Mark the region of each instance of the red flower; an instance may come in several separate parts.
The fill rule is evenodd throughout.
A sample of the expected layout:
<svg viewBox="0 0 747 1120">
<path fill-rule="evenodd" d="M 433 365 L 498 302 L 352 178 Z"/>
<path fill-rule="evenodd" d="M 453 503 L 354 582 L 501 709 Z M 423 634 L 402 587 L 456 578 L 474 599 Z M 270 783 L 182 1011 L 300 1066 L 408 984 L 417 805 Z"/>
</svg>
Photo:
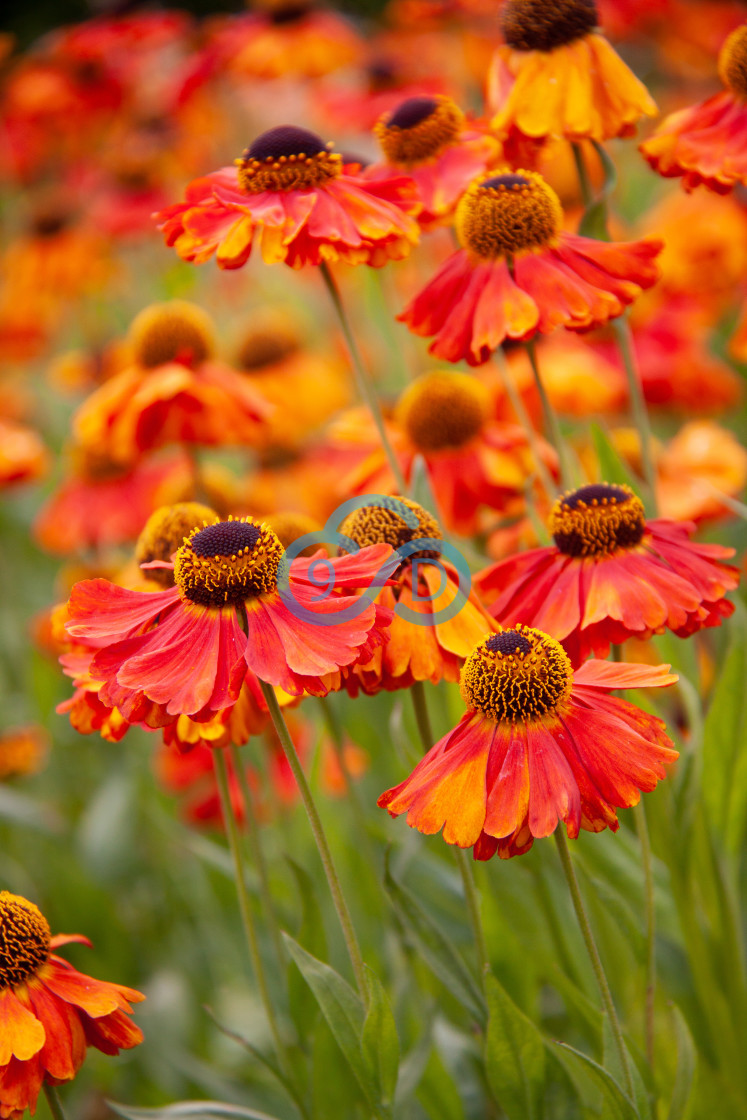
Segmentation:
<svg viewBox="0 0 747 1120">
<path fill-rule="evenodd" d="M 33 1116 L 42 1083 L 56 1085 L 73 1079 L 83 1062 L 88 1045 L 113 1056 L 142 1042 L 142 1032 L 130 1021 L 131 1004 L 145 998 L 140 992 L 82 974 L 64 960 L 49 951 L 75 941 L 90 946 L 88 939 L 79 935 L 58 935 L 51 938 L 48 922 L 34 904 L 6 891 L 0 892 L 0 943 L 4 947 L 0 959 L 0 1117 L 19 1120 L 28 1108 Z"/>
<path fill-rule="evenodd" d="M 682 638 L 706 627 L 718 626 L 735 608 L 723 595 L 738 586 L 739 570 L 720 562 L 733 554 L 733 549 L 690 541 L 695 524 L 661 519 L 646 521 L 641 502 L 628 487 L 603 483 L 586 486 L 558 498 L 551 512 L 549 526 L 555 545 L 528 551 L 491 566 L 474 578 L 497 621 L 514 620 L 552 632 L 563 644 L 576 665 L 592 653 L 606 657 L 611 645 L 633 637 L 644 639 L 667 628 Z"/>
<path fill-rule="evenodd" d="M 642 290 L 654 284 L 658 274 L 654 260 L 663 244 L 653 239 L 614 244 L 561 232 L 562 212 L 558 198 L 538 173 L 522 170 L 518 172 L 486 172 L 465 192 L 457 208 L 456 226 L 461 248 L 450 256 L 427 285 L 398 316 L 417 335 L 434 338 L 428 352 L 451 362 L 467 361 L 470 365 L 481 365 L 507 338 L 525 340 L 562 326 L 572 330 L 587 330 L 620 315 Z"/>
<path fill-rule="evenodd" d="M 407 811 L 407 823 L 427 835 L 442 830 L 445 842 L 474 849 L 475 859 L 506 858 L 527 852 L 535 838 L 548 837 L 563 820 L 569 837 L 576 838 L 581 828 L 595 832 L 619 827 L 616 808 L 636 805 L 642 791 L 651 792 L 677 754 L 665 733 L 663 721 L 608 693 L 614 689 L 665 686 L 677 680 L 664 665 L 653 667 L 590 660 L 574 673 L 561 644 L 540 631 L 519 626 L 488 638 L 473 650 L 462 671 L 461 692 L 468 709 L 457 726 L 433 747 L 404 782 L 382 794 L 377 803 L 395 816 Z"/>
<path fill-rule="evenodd" d="M 340 260 L 377 267 L 407 256 L 419 237 L 419 226 L 411 215 L 420 209 L 415 185 L 409 177 L 396 175 L 370 181 L 362 175 L 345 173 L 341 155 L 332 152 L 317 135 L 300 128 L 281 126 L 260 135 L 233 168 L 225 168 L 193 182 L 187 188 L 186 201 L 164 209 L 156 216 L 168 242 L 187 262 L 202 263 L 215 253 L 219 267 L 231 269 L 243 266 L 250 256 L 255 235 L 259 237 L 263 259 L 267 264 L 283 262 L 295 268 Z"/>
<path fill-rule="evenodd" d="M 336 681 L 340 668 L 362 658 L 368 660 L 378 644 L 387 639 L 381 628 L 389 624 L 389 611 L 370 602 L 362 607 L 354 591 L 388 575 L 397 562 L 388 546 L 372 547 L 340 559 L 300 558 L 289 564 L 287 588 L 280 592 L 277 575 L 284 550 L 271 528 L 247 518 L 196 528 L 175 555 L 173 567 L 176 587 L 158 593 L 131 592 L 101 579 L 76 584 L 70 597 L 68 631 L 72 636 L 102 646 L 90 662 L 90 677 L 105 682 L 99 694 L 105 704 L 118 708 L 131 723 L 139 720 L 142 707 L 156 704 L 167 724 L 179 713 L 204 718 L 236 703 L 248 667 L 258 678 L 295 696 L 304 691 L 323 696 Z M 323 564 L 330 578 L 322 596 L 314 565 Z M 340 620 L 325 625 L 338 613 Z"/>
<path fill-rule="evenodd" d="M 453 212 L 460 197 L 474 178 L 495 162 L 500 153 L 500 147 L 494 138 L 467 122 L 464 115 L 451 98 L 442 95 L 413 97 L 403 101 L 395 108 L 381 117 L 374 130 L 388 163 L 368 169 L 366 177 L 398 171 L 410 175 L 417 185 L 423 208 L 417 219 L 422 229 L 430 229 L 444 223 Z"/>
<path fill-rule="evenodd" d="M 668 116 L 651 138 L 640 145 L 640 150 L 654 170 L 664 177 L 681 177 L 683 187 L 690 192 L 701 184 L 720 194 L 728 194 L 738 183 L 747 183 L 747 23 L 730 33 L 723 46 L 719 58 L 719 73 L 727 89 L 702 102 Z"/>
</svg>

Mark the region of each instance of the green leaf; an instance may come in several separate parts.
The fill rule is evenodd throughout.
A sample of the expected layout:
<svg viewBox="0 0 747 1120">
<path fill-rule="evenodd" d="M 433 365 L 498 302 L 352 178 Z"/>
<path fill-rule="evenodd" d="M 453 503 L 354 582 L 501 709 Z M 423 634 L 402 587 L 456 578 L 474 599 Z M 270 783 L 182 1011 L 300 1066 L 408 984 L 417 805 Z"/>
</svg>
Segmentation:
<svg viewBox="0 0 747 1120">
<path fill-rule="evenodd" d="M 561 1042 L 555 1042 L 552 1052 L 565 1068 L 576 1087 L 584 1103 L 591 1106 L 597 1106 L 600 1093 L 603 1101 L 603 1120 L 640 1120 L 638 1111 L 617 1082 L 607 1070 L 588 1056 Z"/>
<path fill-rule="evenodd" d="M 339 1047 L 325 1019 L 319 1016 L 313 1030 L 311 1065 L 312 1112 L 314 1120 L 331 1120 L 338 1117 L 359 1117 L 362 1109 L 367 1109 L 366 1101 L 358 1083 L 346 1062 L 341 1062 Z"/>
<path fill-rule="evenodd" d="M 599 464 L 602 481 L 614 484 L 624 484 L 629 486 L 637 492 L 641 483 L 630 470 L 611 442 L 609 437 L 599 424 L 594 423 L 589 427 L 595 451 Z"/>
<path fill-rule="evenodd" d="M 702 775 L 703 797 L 711 826 L 724 842 L 728 851 L 735 854 L 740 850 L 747 820 L 747 693 L 743 684 L 747 678 L 747 636 L 744 607 L 737 603 L 737 611 L 730 625 L 731 639 L 726 657 L 722 663 L 704 723 L 702 754 Z"/>
<path fill-rule="evenodd" d="M 370 997 L 370 1002 L 361 1034 L 361 1045 L 364 1058 L 368 1066 L 371 1077 L 377 1087 L 378 1098 L 383 1111 L 390 1111 L 394 1099 L 399 1071 L 400 1046 L 394 1018 L 388 998 L 382 984 L 372 970 L 368 969 L 367 974 Z"/>
<path fill-rule="evenodd" d="M 327 943 L 323 918 L 318 899 L 318 892 L 311 877 L 303 867 L 287 855 L 286 860 L 296 881 L 297 893 L 300 899 L 302 912 L 300 924 L 296 932 L 296 939 L 307 951 L 320 960 L 327 956 Z M 318 1013 L 316 1001 L 313 993 L 295 965 L 290 963 L 288 969 L 288 991 L 289 1009 L 299 1038 L 304 1038 Z"/>
<path fill-rule="evenodd" d="M 345 980 L 333 969 L 310 954 L 284 931 L 283 937 L 293 959 L 313 992 L 336 1041 L 372 1108 L 378 1109 L 376 1087 L 361 1045 L 361 1038 L 365 1014 L 362 1001 Z"/>
<path fill-rule="evenodd" d="M 465 1120 L 465 1113 L 461 1098 L 453 1079 L 444 1064 L 435 1046 L 431 1052 L 427 1065 L 416 1094 L 428 1117 L 436 1117 L 440 1120 Z"/>
<path fill-rule="evenodd" d="M 545 1078 L 545 1046 L 540 1032 L 527 1016 L 517 1007 L 499 982 L 490 972 L 486 971 L 485 979 L 488 1008 L 488 1020 L 485 1045 L 485 1058 L 487 1079 L 495 1098 L 510 1120 L 538 1120 L 543 1114 L 543 1101 Z"/>
<path fill-rule="evenodd" d="M 608 1014 L 603 1014 L 603 1066 L 615 1079 L 620 1084 L 624 1083 L 625 1077 Z M 651 1120 L 651 1109 L 649 1096 L 639 1071 L 627 1047 L 623 1041 L 629 1070 L 633 1084 L 635 1106 L 642 1120 Z"/>
<path fill-rule="evenodd" d="M 694 1043 L 685 1019 L 677 1006 L 672 1006 L 677 1044 L 677 1063 L 673 1088 L 667 1120 L 685 1120 L 688 1115 L 695 1075 L 697 1058 Z"/>
<path fill-rule="evenodd" d="M 469 1013 L 483 1025 L 486 1019 L 486 1007 L 480 990 L 468 967 L 451 942 L 408 891 L 392 877 L 387 860 L 385 871 L 385 888 L 398 918 L 414 948 L 434 974 Z"/>
<path fill-rule="evenodd" d="M 130 1120 L 185 1120 L 223 1120 L 228 1117 L 234 1120 L 278 1120 L 269 1114 L 254 1109 L 212 1101 L 184 1101 L 157 1108 L 135 1108 L 111 1101 L 107 1101 L 108 1106 L 117 1114 Z"/>
</svg>

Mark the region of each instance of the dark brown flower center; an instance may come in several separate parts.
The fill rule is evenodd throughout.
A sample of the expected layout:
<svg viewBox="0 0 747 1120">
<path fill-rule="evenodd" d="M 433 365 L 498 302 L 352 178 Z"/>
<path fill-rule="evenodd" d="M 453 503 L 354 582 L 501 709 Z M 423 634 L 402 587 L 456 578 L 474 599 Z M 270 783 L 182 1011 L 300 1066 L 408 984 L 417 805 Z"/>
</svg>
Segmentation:
<svg viewBox="0 0 747 1120">
<path fill-rule="evenodd" d="M 403 393 L 396 407 L 396 418 L 405 429 L 413 444 L 420 450 L 427 452 L 462 447 L 478 434 L 489 416 L 488 392 L 482 384 L 469 375 L 440 371 L 420 376 Z"/>
<path fill-rule="evenodd" d="M 409 167 L 434 158 L 445 149 L 456 142 L 464 126 L 464 115 L 455 103 L 447 96 L 432 97 L 416 97 L 405 100 L 394 110 L 383 115 L 375 126 L 374 131 L 385 155 L 390 163 Z"/>
<path fill-rule="evenodd" d="M 437 521 L 424 507 L 409 499 L 397 496 L 391 498 L 391 505 L 367 505 L 354 511 L 345 519 L 340 527 L 340 533 L 348 537 L 361 547 L 385 543 L 396 549 L 414 540 L 427 539 L 442 540 L 442 531 Z M 441 554 L 434 549 L 426 549 L 410 555 L 407 559 L 422 558 L 435 558 Z M 406 516 L 402 509 L 403 505 L 412 516 Z"/>
<path fill-rule="evenodd" d="M 319 136 L 308 130 L 285 124 L 271 129 L 258 136 L 237 161 L 239 184 L 247 193 L 260 193 L 264 191 L 284 191 L 300 189 L 310 189 L 340 174 L 342 163 L 341 155 L 330 152 L 329 147 Z"/>
<path fill-rule="evenodd" d="M 3 890 L 0 894 L 0 990 L 19 985 L 35 974 L 48 958 L 49 954 L 51 933 L 47 921 L 35 905 L 24 898 Z"/>
<path fill-rule="evenodd" d="M 598 24 L 598 15 L 595 0 L 507 0 L 501 11 L 500 24 L 506 42 L 514 49 L 525 51 L 537 50 L 546 52 L 568 44 L 592 32 Z"/>
<path fill-rule="evenodd" d="M 172 556 L 194 529 L 218 520 L 218 514 L 208 506 L 194 502 L 184 502 L 168 506 L 161 507 L 152 514 L 140 534 L 135 549 L 135 557 L 138 565 L 158 561 L 168 562 Z M 144 575 L 149 579 L 165 587 L 174 587 L 174 575 L 171 569 L 145 569 Z"/>
<path fill-rule="evenodd" d="M 457 207 L 456 218 L 457 232 L 461 245 L 482 260 L 490 260 L 523 252 L 545 248 L 554 241 L 562 224 L 562 210 L 558 197 L 540 175 L 534 172 L 521 170 L 515 173 L 488 174 L 475 180 L 462 197 Z"/>
<path fill-rule="evenodd" d="M 743 24 L 730 34 L 723 45 L 719 54 L 718 67 L 721 78 L 724 83 L 736 97 L 742 100 L 747 100 L 747 24 Z"/>
<path fill-rule="evenodd" d="M 621 549 L 632 548 L 639 544 L 646 530 L 645 513 L 642 503 L 629 487 L 600 483 L 586 486 L 564 495 L 557 499 L 550 513 L 549 529 L 559 550 L 567 555 L 577 557 L 603 557 Z"/>
<path fill-rule="evenodd" d="M 218 607 L 239 603 L 251 597 L 273 591 L 277 584 L 277 571 L 284 550 L 277 536 L 268 525 L 246 518 L 221 522 L 193 531 L 177 552 L 174 561 L 174 575 L 176 583 L 186 598 L 203 606 Z"/>
<path fill-rule="evenodd" d="M 193 368 L 211 356 L 214 346 L 212 321 L 203 309 L 196 305 L 183 300 L 174 300 L 166 303 L 150 305 L 137 315 L 130 328 L 129 335 L 136 363 L 144 369 L 152 369 L 175 361 Z"/>
<path fill-rule="evenodd" d="M 461 694 L 467 706 L 494 721 L 527 722 L 553 715 L 570 693 L 572 681 L 572 666 L 561 644 L 540 631 L 519 624 L 516 628 L 492 636 L 476 646 L 465 662 L 461 677 Z"/>
</svg>

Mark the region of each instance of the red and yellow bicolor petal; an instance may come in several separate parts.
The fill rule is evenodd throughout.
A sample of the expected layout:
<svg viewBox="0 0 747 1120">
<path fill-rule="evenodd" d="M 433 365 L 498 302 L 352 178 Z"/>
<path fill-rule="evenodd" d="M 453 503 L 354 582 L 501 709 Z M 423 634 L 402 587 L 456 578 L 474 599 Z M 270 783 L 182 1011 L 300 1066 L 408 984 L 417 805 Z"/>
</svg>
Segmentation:
<svg viewBox="0 0 747 1120">
<path fill-rule="evenodd" d="M 739 183 L 747 183 L 747 103 L 725 90 L 703 102 L 676 112 L 667 117 L 651 137 L 640 145 L 640 151 L 655 171 L 663 177 L 681 177 L 684 190 L 691 191 L 701 184 L 720 194 L 727 194 Z"/>
<path fill-rule="evenodd" d="M 544 139 L 553 136 L 574 140 L 588 139 L 602 141 L 632 134 L 640 117 L 657 115 L 657 106 L 646 89 L 601 34 L 591 33 L 550 51 L 519 51 L 505 45 L 498 48 L 491 64 L 488 82 L 488 101 L 495 114 L 490 125 L 500 139 L 510 138 L 512 128 L 533 139 Z"/>
<path fill-rule="evenodd" d="M 561 326 L 573 330 L 587 330 L 604 324 L 621 313 L 643 290 L 653 285 L 659 275 L 655 260 L 663 245 L 655 239 L 613 244 L 563 233 L 554 246 L 541 251 L 516 254 L 512 275 L 504 258 L 492 261 L 478 260 L 463 249 L 450 256 L 435 276 L 398 317 L 414 333 L 424 337 L 435 336 L 428 351 L 449 362 L 467 361 L 471 365 L 482 365 L 506 339 L 527 340 L 537 332 L 548 333 Z"/>
</svg>

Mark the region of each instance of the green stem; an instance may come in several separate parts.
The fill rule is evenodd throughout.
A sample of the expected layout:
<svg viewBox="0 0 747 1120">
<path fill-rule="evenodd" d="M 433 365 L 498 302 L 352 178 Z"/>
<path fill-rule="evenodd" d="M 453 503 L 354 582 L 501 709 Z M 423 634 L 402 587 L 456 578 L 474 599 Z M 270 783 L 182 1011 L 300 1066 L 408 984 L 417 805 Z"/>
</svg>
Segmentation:
<svg viewBox="0 0 747 1120">
<path fill-rule="evenodd" d="M 258 878 L 259 890 L 263 913 L 270 933 L 279 973 L 282 977 L 287 958 L 283 950 L 279 923 L 270 888 L 267 868 L 258 827 L 254 812 L 252 796 L 240 752 L 236 745 L 231 744 L 229 748 L 233 767 L 236 773 L 244 805 L 244 817 L 251 855 Z"/>
<path fill-rule="evenodd" d="M 260 681 L 263 694 L 281 744 L 299 789 L 323 866 L 350 958 L 360 996 L 367 1007 L 369 996 L 363 960 L 349 910 L 347 906 L 322 823 L 292 739 L 286 725 L 273 688 L 265 682 Z"/>
<path fill-rule="evenodd" d="M 363 361 L 343 305 L 339 289 L 327 263 L 322 262 L 319 268 L 337 315 L 344 336 L 358 384 L 359 390 L 373 417 L 376 427 L 399 493 L 406 494 L 406 484 L 398 461 L 388 437 L 384 421 L 373 384 Z"/>
<path fill-rule="evenodd" d="M 50 1112 L 54 1120 L 65 1120 L 65 1115 L 57 1091 L 55 1087 L 45 1082 L 43 1086 L 44 1091 L 48 1104 Z"/>
<path fill-rule="evenodd" d="M 410 689 L 418 731 L 425 753 L 434 745 L 433 733 L 430 722 L 424 686 L 422 681 L 415 681 Z"/>
<path fill-rule="evenodd" d="M 562 828 L 559 824 L 554 833 L 562 867 L 567 881 L 576 915 L 601 995 L 603 1004 L 609 1020 L 624 1077 L 626 1090 L 631 1099 L 633 1098 L 633 1086 L 629 1063 L 621 1028 L 605 973 L 601 961 L 581 895 L 577 878 L 573 867 L 566 837 Z"/>
<path fill-rule="evenodd" d="M 230 794 L 227 766 L 222 747 L 213 750 L 214 771 L 219 792 L 223 816 L 234 867 L 234 875 L 241 918 L 254 974 L 266 1014 L 278 1058 L 285 1073 L 292 1069 L 280 1035 L 259 950 L 257 933 L 245 879 L 239 830 Z"/>
<path fill-rule="evenodd" d="M 489 961 L 480 912 L 479 901 L 472 867 L 465 850 L 457 847 L 455 851 L 456 860 L 462 881 L 470 922 L 472 928 L 481 984 Z M 424 751 L 427 752 L 433 746 L 433 737 L 423 682 L 417 680 L 410 689 L 418 730 Z"/>
<path fill-rule="evenodd" d="M 574 141 L 571 145 L 574 160 L 578 177 L 581 194 L 585 210 L 589 210 L 588 209 L 593 200 L 593 193 L 587 170 L 583 152 L 580 143 Z"/>
<path fill-rule="evenodd" d="M 656 979 L 655 920 L 653 871 L 651 846 L 644 805 L 642 799 L 634 809 L 634 817 L 641 850 L 641 856 L 644 878 L 645 927 L 646 949 L 645 1039 L 647 1060 L 652 1073 L 654 1068 L 655 1048 L 655 1030 L 654 1019 Z"/>
<path fill-rule="evenodd" d="M 535 462 L 537 473 L 548 497 L 553 499 L 557 494 L 557 488 L 543 459 L 540 446 L 539 436 L 530 418 L 520 394 L 514 384 L 508 369 L 504 352 L 500 347 L 496 353 L 496 360 L 503 386 L 512 407 L 528 439 Z"/>
<path fill-rule="evenodd" d="M 643 472 L 650 492 L 650 505 L 655 517 L 657 512 L 656 483 L 656 475 L 654 463 L 652 433 L 647 409 L 637 368 L 631 332 L 627 316 L 623 315 L 611 324 L 617 343 L 627 380 L 633 418 L 639 434 Z"/>
<path fill-rule="evenodd" d="M 535 343 L 533 339 L 525 343 L 531 366 L 535 383 L 541 402 L 546 429 L 557 452 L 560 464 L 561 478 L 561 484 L 565 490 L 571 487 L 572 472 L 568 454 L 567 446 L 562 434 L 557 416 L 546 392 L 541 377 L 537 360 Z"/>
</svg>

